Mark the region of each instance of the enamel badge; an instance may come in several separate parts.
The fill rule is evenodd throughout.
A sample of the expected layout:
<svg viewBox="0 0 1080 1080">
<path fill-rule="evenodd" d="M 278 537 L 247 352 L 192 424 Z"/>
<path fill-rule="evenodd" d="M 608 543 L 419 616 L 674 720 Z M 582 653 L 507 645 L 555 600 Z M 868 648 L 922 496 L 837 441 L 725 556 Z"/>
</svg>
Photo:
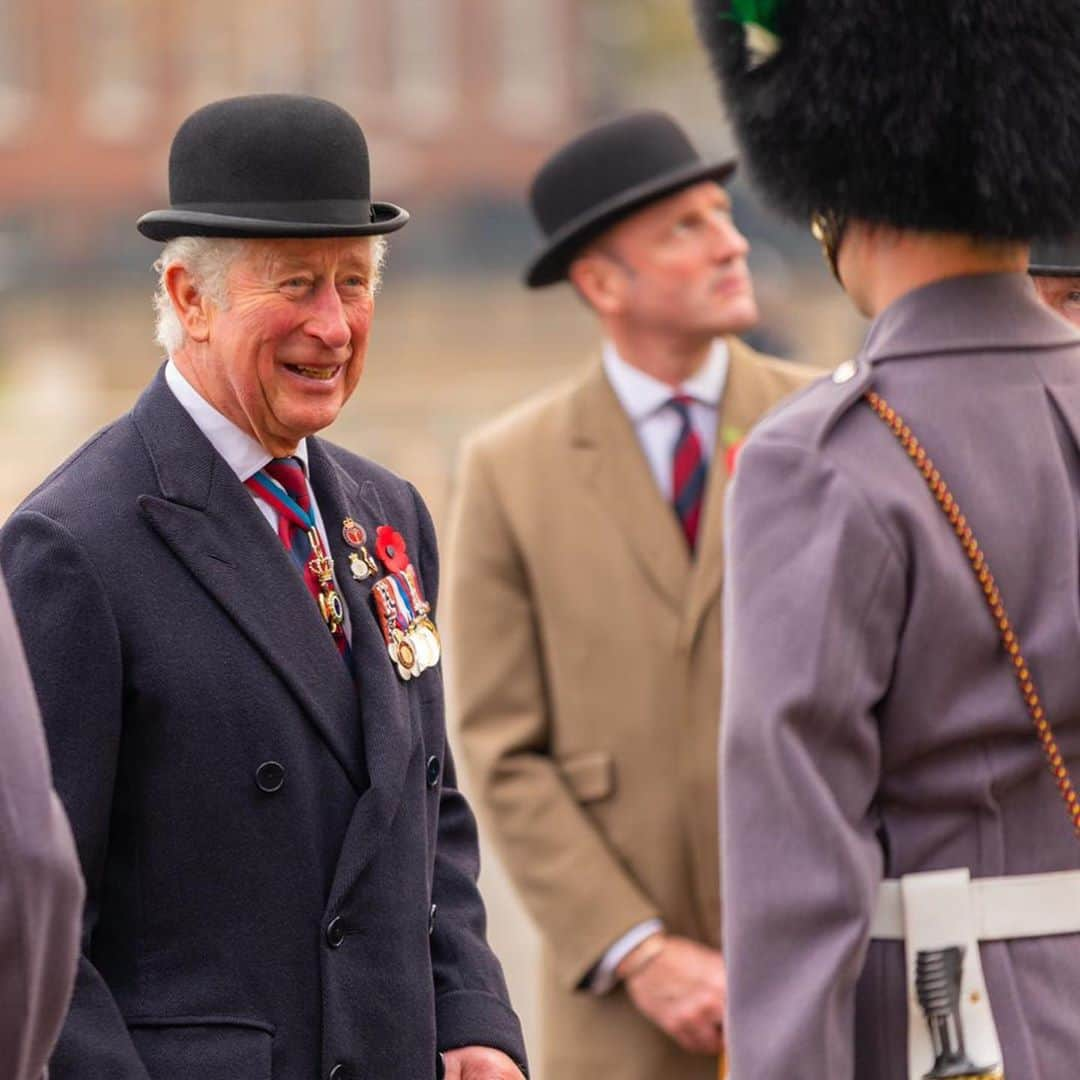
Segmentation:
<svg viewBox="0 0 1080 1080">
<path fill-rule="evenodd" d="M 366 547 L 367 539 L 366 530 L 351 517 L 347 517 L 344 521 L 342 527 L 343 538 L 350 547 L 357 550 L 352 551 L 349 556 L 349 568 L 354 579 L 363 582 L 378 572 L 378 566 Z"/>
</svg>

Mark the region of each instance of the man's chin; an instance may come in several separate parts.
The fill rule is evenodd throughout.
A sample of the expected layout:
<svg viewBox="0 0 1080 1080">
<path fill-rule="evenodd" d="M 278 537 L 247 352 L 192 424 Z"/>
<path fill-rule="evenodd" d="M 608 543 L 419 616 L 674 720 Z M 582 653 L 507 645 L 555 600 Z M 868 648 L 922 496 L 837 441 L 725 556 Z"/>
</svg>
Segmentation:
<svg viewBox="0 0 1080 1080">
<path fill-rule="evenodd" d="M 712 331 L 715 336 L 746 333 L 756 327 L 760 319 L 760 315 L 756 304 L 753 299 L 748 298 L 745 302 L 729 306 L 722 315 L 715 320 L 712 327 Z"/>
</svg>

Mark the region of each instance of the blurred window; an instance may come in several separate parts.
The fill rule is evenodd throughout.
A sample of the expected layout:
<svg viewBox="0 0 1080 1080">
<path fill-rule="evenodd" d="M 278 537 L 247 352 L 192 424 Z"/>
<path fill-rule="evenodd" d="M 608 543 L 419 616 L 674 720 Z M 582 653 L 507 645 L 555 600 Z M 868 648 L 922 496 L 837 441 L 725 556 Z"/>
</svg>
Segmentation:
<svg viewBox="0 0 1080 1080">
<path fill-rule="evenodd" d="M 395 98 L 406 122 L 416 128 L 437 128 L 450 119 L 457 108 L 458 49 L 457 45 L 461 22 L 457 0 L 394 0 L 392 8 L 391 41 L 392 84 Z"/>
<path fill-rule="evenodd" d="M 568 46 L 561 34 L 563 20 L 567 17 L 566 5 L 549 0 L 497 0 L 495 7 L 498 14 L 496 67 L 497 77 L 495 104 L 498 117 L 505 127 L 525 133 L 555 125 L 563 113 L 571 57 Z"/>
<path fill-rule="evenodd" d="M 316 51 L 313 66 L 313 83 L 316 93 L 344 104 L 352 101 L 366 82 L 369 65 L 366 61 L 369 42 L 370 6 L 358 0 L 317 0 Z"/>
<path fill-rule="evenodd" d="M 147 35 L 148 6 L 141 0 L 89 0 L 83 8 L 85 29 L 82 38 L 85 60 L 86 93 L 83 108 L 84 123 L 88 130 L 99 138 L 124 141 L 137 135 L 149 113 L 150 97 L 147 81 L 151 50 Z"/>
<path fill-rule="evenodd" d="M 31 104 L 31 58 L 35 52 L 31 47 L 31 16 L 37 9 L 36 5 L 21 3 L 17 0 L 0 0 L 0 141 L 14 136 L 26 122 Z M 32 29 L 37 30 L 36 19 Z"/>
<path fill-rule="evenodd" d="M 242 91 L 241 80 L 238 74 L 239 5 L 231 0 L 187 0 L 185 17 L 178 22 L 185 36 L 182 44 L 181 77 L 187 83 L 190 108 L 200 107 L 208 102 Z M 207 32 L 207 27 L 213 27 L 212 32 Z"/>
<path fill-rule="evenodd" d="M 305 24 L 311 21 L 308 5 L 291 0 L 244 0 L 239 5 L 233 1 L 240 11 L 239 52 L 242 59 L 242 91 L 251 93 L 272 92 L 297 92 L 305 87 Z"/>
</svg>

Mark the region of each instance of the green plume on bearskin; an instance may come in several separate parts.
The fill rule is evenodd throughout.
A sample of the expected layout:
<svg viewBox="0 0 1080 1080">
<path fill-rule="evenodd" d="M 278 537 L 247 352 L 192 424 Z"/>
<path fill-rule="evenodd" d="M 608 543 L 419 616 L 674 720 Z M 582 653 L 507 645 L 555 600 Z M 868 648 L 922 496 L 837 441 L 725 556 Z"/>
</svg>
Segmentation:
<svg viewBox="0 0 1080 1080">
<path fill-rule="evenodd" d="M 731 9 L 728 17 L 743 26 L 744 38 L 752 67 L 758 66 L 776 54 L 780 50 L 781 42 L 776 29 L 776 20 L 782 0 L 731 0 Z"/>
</svg>

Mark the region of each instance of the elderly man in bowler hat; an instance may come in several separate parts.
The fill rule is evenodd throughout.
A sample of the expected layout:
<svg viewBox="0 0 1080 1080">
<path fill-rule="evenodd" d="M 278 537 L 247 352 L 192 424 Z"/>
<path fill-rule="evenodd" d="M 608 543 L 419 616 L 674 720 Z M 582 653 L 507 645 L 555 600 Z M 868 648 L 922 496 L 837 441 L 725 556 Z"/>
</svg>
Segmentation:
<svg viewBox="0 0 1080 1080">
<path fill-rule="evenodd" d="M 1029 265 L 1029 270 L 1041 299 L 1053 310 L 1080 328 L 1080 238 L 1073 237 L 1042 242 L 1033 245 Z"/>
<path fill-rule="evenodd" d="M 366 144 L 357 122 L 334 104 L 302 96 L 270 95 L 216 101 L 188 117 L 173 140 L 170 162 L 171 207 L 144 215 L 138 229 L 165 246 L 159 261 L 158 334 L 170 357 L 133 408 L 61 465 L 16 511 L 0 534 L 0 551 L 41 701 L 58 789 L 70 813 L 88 886 L 81 962 L 73 1005 L 51 1066 L 52 1080 L 361 1080 L 506 1080 L 519 1074 L 525 1051 L 497 961 L 485 941 L 474 820 L 459 791 L 445 735 L 437 623 L 438 562 L 432 523 L 417 491 L 387 470 L 315 436 L 338 416 L 363 371 L 384 236 L 407 223 L 405 210 L 370 198 Z"/>
<path fill-rule="evenodd" d="M 857 308 L 873 320 L 860 353 L 761 424 L 745 447 L 729 500 L 724 668 L 722 828 L 731 1074 L 735 1080 L 916 1080 L 945 1078 L 1051 1080 L 1077 1075 L 1080 1050 L 1080 689 L 1076 659 L 1080 652 L 1080 334 L 1040 303 L 1027 272 L 1030 245 L 1074 230 L 1080 178 L 1080 28 L 1074 0 L 943 0 L 929 5 L 790 0 L 768 5 L 698 0 L 699 14 L 744 151 L 766 195 L 792 217 L 813 224 L 833 271 Z"/>
<path fill-rule="evenodd" d="M 650 111 L 625 116 L 584 133 L 556 153 L 539 171 L 532 188 L 532 208 L 547 240 L 526 274 L 532 288 L 569 281 L 592 311 L 605 344 L 580 377 L 519 407 L 473 437 L 464 453 L 448 575 L 453 640 L 451 676 L 463 743 L 509 871 L 543 935 L 544 1067 L 558 1080 L 711 1080 L 723 1045 L 725 984 L 717 858 L 715 749 L 721 678 L 712 660 L 719 649 L 723 499 L 740 439 L 766 411 L 817 373 L 755 353 L 735 336 L 756 324 L 757 310 L 746 265 L 748 245 L 734 223 L 725 183 L 735 168 L 731 161 L 704 161 L 671 117 Z"/>
</svg>

